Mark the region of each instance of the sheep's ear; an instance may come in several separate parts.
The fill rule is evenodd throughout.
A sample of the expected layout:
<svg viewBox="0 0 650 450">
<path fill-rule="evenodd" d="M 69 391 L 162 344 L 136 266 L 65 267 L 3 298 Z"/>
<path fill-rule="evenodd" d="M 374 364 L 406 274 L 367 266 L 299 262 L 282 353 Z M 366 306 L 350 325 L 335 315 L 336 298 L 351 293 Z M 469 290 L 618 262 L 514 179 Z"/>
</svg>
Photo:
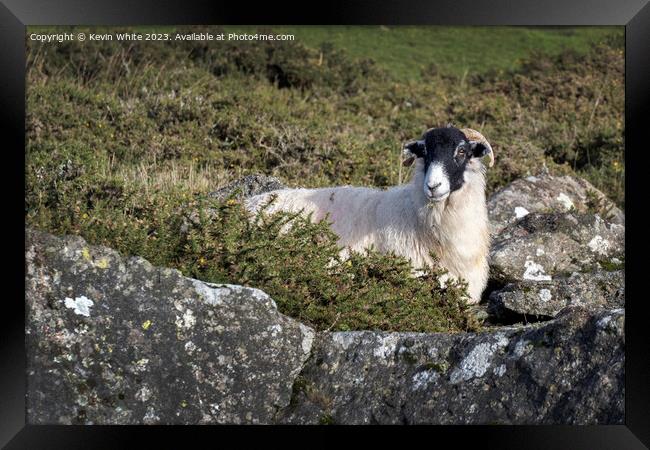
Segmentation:
<svg viewBox="0 0 650 450">
<path fill-rule="evenodd" d="M 470 153 L 473 157 L 477 158 L 481 158 L 485 156 L 489 156 L 490 161 L 489 163 L 489 167 L 492 167 L 494 163 L 494 159 L 491 147 L 487 142 L 475 141 L 469 141 L 470 149 Z"/>
<path fill-rule="evenodd" d="M 423 140 L 415 140 L 413 141 L 407 142 L 404 146 L 402 153 L 402 166 L 411 166 L 416 158 L 424 156 L 425 144 Z"/>
<path fill-rule="evenodd" d="M 471 154 L 475 157 L 482 157 L 487 155 L 489 158 L 489 167 L 492 167 L 494 164 L 494 153 L 492 148 L 490 144 L 484 136 L 476 130 L 466 128 L 461 130 L 465 135 L 469 141 L 470 147 L 472 149 Z"/>
<path fill-rule="evenodd" d="M 481 142 L 475 141 L 469 141 L 472 156 L 475 157 L 480 158 L 486 155 L 490 152 L 489 148 L 486 145 Z"/>
</svg>

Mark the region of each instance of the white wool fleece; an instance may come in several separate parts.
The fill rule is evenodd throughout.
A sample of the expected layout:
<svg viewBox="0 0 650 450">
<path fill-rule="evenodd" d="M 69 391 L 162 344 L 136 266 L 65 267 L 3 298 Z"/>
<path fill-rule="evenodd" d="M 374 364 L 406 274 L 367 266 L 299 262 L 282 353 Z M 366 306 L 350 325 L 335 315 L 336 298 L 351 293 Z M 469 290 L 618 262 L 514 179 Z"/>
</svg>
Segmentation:
<svg viewBox="0 0 650 450">
<path fill-rule="evenodd" d="M 396 186 L 386 190 L 348 186 L 313 189 L 282 189 L 250 197 L 244 202 L 250 212 L 256 212 L 275 195 L 277 199 L 265 210 L 269 213 L 281 211 L 312 213 L 312 221 L 317 222 L 329 215 L 332 230 L 339 236 L 339 245 L 359 252 L 372 246 L 375 250 L 386 253 L 391 251 L 410 260 L 415 268 L 433 265 L 429 251 L 438 256 L 440 265 L 449 271 L 451 277 L 467 280 L 470 303 L 477 303 L 487 283 L 488 273 L 489 230 L 485 193 L 484 165 L 477 160 L 471 162 L 464 174 L 465 182 L 461 188 L 451 193 L 444 201 L 430 202 L 422 188 L 424 180 L 423 162 L 418 158 L 415 163 L 411 181 L 407 184 Z"/>
</svg>

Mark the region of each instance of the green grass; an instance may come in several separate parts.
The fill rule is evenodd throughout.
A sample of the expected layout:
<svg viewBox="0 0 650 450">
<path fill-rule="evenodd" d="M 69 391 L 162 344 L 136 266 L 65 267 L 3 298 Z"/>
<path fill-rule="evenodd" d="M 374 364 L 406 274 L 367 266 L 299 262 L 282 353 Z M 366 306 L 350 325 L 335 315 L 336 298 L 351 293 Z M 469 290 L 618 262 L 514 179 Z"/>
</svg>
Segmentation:
<svg viewBox="0 0 650 450">
<path fill-rule="evenodd" d="M 548 55 L 556 55 L 567 49 L 572 49 L 580 53 L 586 53 L 592 44 L 622 35 L 622 27 L 555 27 L 551 28 L 416 26 L 272 26 L 273 31 L 295 34 L 297 41 L 313 48 L 319 48 L 321 44 L 327 42 L 344 49 L 354 58 L 371 58 L 382 68 L 400 80 L 421 79 L 423 74 L 435 69 L 442 73 L 455 75 L 460 77 L 490 70 L 508 71 L 519 68 L 523 60 L 533 52 L 542 52 Z M 250 27 L 225 27 L 226 30 L 256 30 Z"/>
<path fill-rule="evenodd" d="M 108 245 L 125 254 L 136 254 L 203 280 L 253 285 L 270 293 L 282 311 L 322 329 L 367 329 L 434 331 L 470 331 L 478 326 L 463 303 L 463 285 L 441 289 L 436 282 L 437 268 L 418 279 L 407 276 L 409 268 L 402 258 L 372 253 L 329 264 L 338 252 L 324 223 L 314 226 L 298 219 L 291 234 L 279 237 L 275 221 L 253 229 L 237 205 L 210 202 L 206 194 L 243 175 L 259 172 L 276 176 L 289 185 L 316 186 L 351 184 L 385 187 L 399 183 L 401 144 L 420 135 L 427 128 L 451 123 L 480 130 L 490 141 L 496 153 L 496 165 L 487 173 L 490 192 L 521 176 L 538 173 L 545 164 L 553 173 L 580 174 L 624 207 L 623 96 L 623 57 L 620 28 L 614 38 L 603 36 L 612 29 L 548 30 L 511 28 L 486 30 L 485 49 L 473 45 L 467 28 L 424 30 L 457 34 L 456 39 L 409 42 L 423 29 L 365 27 L 346 31 L 302 27 L 295 43 L 235 42 L 203 43 L 191 42 L 68 42 L 61 44 L 28 43 L 27 102 L 26 223 L 51 232 L 80 234 L 93 244 Z M 468 66 L 441 57 L 448 52 L 472 55 L 472 63 L 488 49 L 510 48 L 523 55 L 536 51 L 520 61 L 505 56 L 500 62 L 485 55 L 479 70 L 464 73 Z M 439 71 L 414 70 L 413 55 L 434 55 Z M 211 207 L 218 215 L 192 224 L 188 233 L 186 217 Z M 332 45 L 319 45 L 325 32 L 343 35 Z M 546 37 L 535 47 L 521 33 Z M 380 47 L 378 33 L 389 33 L 391 41 Z M 506 62 L 516 69 L 502 71 Z M 595 47 L 585 47 L 590 38 Z"/>
</svg>

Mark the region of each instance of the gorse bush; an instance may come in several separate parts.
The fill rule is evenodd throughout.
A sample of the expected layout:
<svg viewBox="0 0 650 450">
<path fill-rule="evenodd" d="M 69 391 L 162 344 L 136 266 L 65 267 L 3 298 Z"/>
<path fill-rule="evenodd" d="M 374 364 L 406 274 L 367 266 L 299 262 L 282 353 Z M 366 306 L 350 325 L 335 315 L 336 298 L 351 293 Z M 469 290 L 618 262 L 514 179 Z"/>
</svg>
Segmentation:
<svg viewBox="0 0 650 450">
<path fill-rule="evenodd" d="M 206 67 L 216 76 L 225 76 L 234 72 L 254 76 L 260 79 L 265 79 L 280 88 L 292 88 L 319 93 L 322 89 L 335 90 L 343 94 L 353 94 L 362 89 L 369 78 L 382 79 L 382 72 L 375 69 L 372 61 L 367 59 L 356 61 L 347 58 L 344 53 L 330 45 L 323 44 L 319 49 L 310 49 L 292 40 L 280 45 L 273 41 L 262 41 L 257 45 L 246 45 L 239 41 L 226 41 L 218 47 L 208 45 L 192 46 L 189 55 L 190 59 Z"/>
<path fill-rule="evenodd" d="M 323 329 L 462 330 L 477 328 L 463 304 L 463 285 L 452 285 L 443 290 L 434 281 L 439 272 L 432 268 L 418 278 L 407 276 L 411 269 L 403 259 L 373 252 L 339 261 L 336 242 L 326 223 L 313 224 L 301 217 L 282 215 L 250 224 L 240 205 L 208 201 L 206 194 L 242 176 L 257 172 L 280 177 L 286 184 L 313 187 L 338 184 L 352 184 L 385 187 L 405 180 L 410 174 L 400 172 L 400 152 L 403 142 L 420 136 L 426 128 L 448 124 L 479 129 L 490 141 L 496 153 L 496 166 L 487 172 L 490 192 L 519 177 L 538 173 L 545 166 L 555 173 L 579 173 L 624 206 L 623 109 L 623 58 L 621 42 L 611 39 L 588 52 L 533 55 L 512 72 L 468 73 L 460 78 L 437 67 L 411 80 L 399 79 L 367 58 L 360 60 L 331 45 L 309 48 L 298 41 L 152 42 L 87 41 L 48 45 L 28 41 L 27 102 L 26 223 L 52 232 L 80 234 L 92 243 L 108 245 L 123 253 L 144 256 L 154 264 L 175 267 L 187 275 L 210 281 L 248 284 L 270 293 L 284 312 Z M 210 210 L 210 214 L 188 222 L 187 215 Z M 293 223 L 288 234 L 277 233 L 286 221 Z M 181 30 L 199 32 L 207 28 L 191 28 Z"/>
<path fill-rule="evenodd" d="M 466 305 L 464 284 L 450 283 L 442 290 L 438 281 L 441 269 L 426 269 L 417 277 L 413 277 L 411 264 L 403 258 L 369 251 L 363 254 L 353 252 L 348 259 L 340 259 L 336 236 L 325 221 L 311 223 L 309 219 L 298 214 L 278 213 L 267 216 L 262 212 L 251 222 L 241 205 L 233 200 L 211 206 L 202 201 L 195 205 L 201 213 L 198 220 L 191 221 L 179 264 L 182 271 L 200 279 L 217 282 L 237 281 L 244 284 L 259 287 L 275 298 L 280 310 L 320 329 L 348 330 L 363 329 L 427 331 L 458 330 L 474 330 L 478 325 Z"/>
</svg>

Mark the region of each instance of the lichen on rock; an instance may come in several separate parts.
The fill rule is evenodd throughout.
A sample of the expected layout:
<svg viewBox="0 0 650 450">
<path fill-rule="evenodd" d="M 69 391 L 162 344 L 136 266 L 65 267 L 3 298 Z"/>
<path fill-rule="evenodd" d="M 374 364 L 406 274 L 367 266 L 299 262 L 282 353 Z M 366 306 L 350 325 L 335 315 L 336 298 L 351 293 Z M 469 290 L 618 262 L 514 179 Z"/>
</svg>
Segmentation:
<svg viewBox="0 0 650 450">
<path fill-rule="evenodd" d="M 26 283 L 28 370 L 27 413 L 29 424 L 69 424 L 270 423 L 278 409 L 287 405 L 291 395 L 291 386 L 310 353 L 315 331 L 279 313 L 271 299 L 260 291 L 237 285 L 216 286 L 185 278 L 177 272 L 155 268 L 141 258 L 124 258 L 105 248 L 87 246 L 80 237 L 59 238 L 28 229 L 26 251 L 28 272 Z M 96 267 L 83 250 L 119 263 L 106 268 Z M 49 283 L 55 273 L 60 273 L 60 283 Z M 269 327 L 277 327 L 277 333 L 267 333 Z"/>
<path fill-rule="evenodd" d="M 504 228 L 531 213 L 562 213 L 571 211 L 582 214 L 591 213 L 599 213 L 610 222 L 624 226 L 625 220 L 623 212 L 600 191 L 584 179 L 567 175 L 563 176 L 556 176 L 545 173 L 516 180 L 494 193 L 488 201 L 488 206 L 492 235 L 497 236 Z M 595 208 L 594 202 L 600 202 L 601 208 Z"/>
<path fill-rule="evenodd" d="M 578 272 L 587 272 L 610 267 L 603 261 L 624 260 L 625 230 L 624 226 L 608 222 L 596 214 L 566 213 L 530 213 L 518 221 L 506 226 L 493 240 L 490 252 L 490 265 L 492 277 L 502 282 L 530 281 L 551 281 L 555 276 Z"/>
</svg>

